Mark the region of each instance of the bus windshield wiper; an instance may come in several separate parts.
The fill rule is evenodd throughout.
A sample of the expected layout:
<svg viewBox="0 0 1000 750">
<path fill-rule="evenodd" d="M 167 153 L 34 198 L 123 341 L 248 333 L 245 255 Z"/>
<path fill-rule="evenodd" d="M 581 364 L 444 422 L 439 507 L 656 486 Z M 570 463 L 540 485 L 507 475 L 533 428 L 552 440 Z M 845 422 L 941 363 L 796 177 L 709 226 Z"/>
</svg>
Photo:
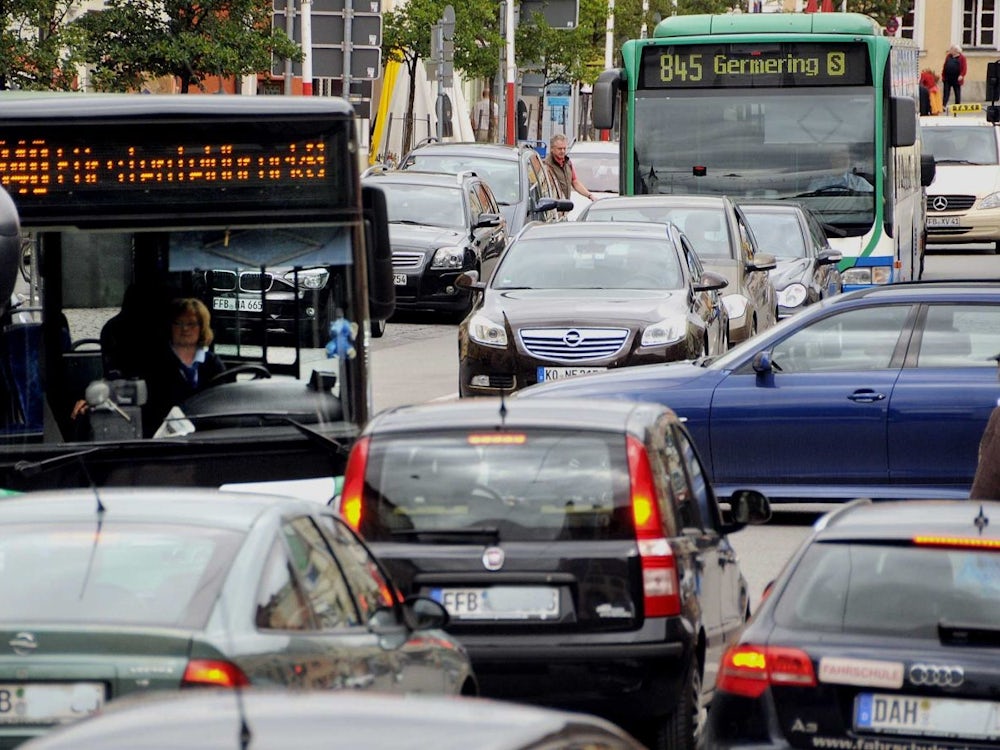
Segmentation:
<svg viewBox="0 0 1000 750">
<path fill-rule="evenodd" d="M 332 448 L 335 453 L 346 455 L 350 452 L 350 446 L 298 421 L 293 417 L 301 415 L 284 412 L 262 411 L 242 412 L 225 411 L 214 413 L 207 413 L 192 415 L 185 414 L 183 418 L 191 422 L 197 427 L 198 423 L 209 423 L 215 421 L 237 420 L 249 418 L 257 419 L 262 423 L 275 422 L 293 427 L 312 442 L 326 449 Z M 239 429 L 245 425 L 234 424 L 231 429 Z M 312 417 L 312 413 L 302 413 L 302 417 Z"/>
<path fill-rule="evenodd" d="M 427 540 L 438 538 L 442 541 L 478 543 L 488 539 L 495 543 L 500 541 L 499 529 L 495 527 L 470 527 L 468 528 L 421 529 L 398 529 L 390 531 L 393 537 L 417 537 Z"/>
<path fill-rule="evenodd" d="M 416 225 L 425 225 L 425 222 L 418 221 L 405 219 L 398 219 L 396 220 L 392 220 L 388 223 L 393 224 Z"/>
</svg>

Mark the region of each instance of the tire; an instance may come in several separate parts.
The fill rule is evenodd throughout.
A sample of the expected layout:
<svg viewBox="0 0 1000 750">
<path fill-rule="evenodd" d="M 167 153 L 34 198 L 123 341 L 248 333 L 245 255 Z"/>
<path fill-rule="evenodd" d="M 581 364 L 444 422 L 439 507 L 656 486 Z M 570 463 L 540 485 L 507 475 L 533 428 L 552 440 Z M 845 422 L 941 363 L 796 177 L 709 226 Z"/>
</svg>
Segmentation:
<svg viewBox="0 0 1000 750">
<path fill-rule="evenodd" d="M 685 678 L 673 712 L 654 723 L 647 734 L 646 742 L 650 750 L 696 750 L 703 734 L 707 717 L 707 710 L 701 706 L 700 698 L 702 682 L 701 670 L 696 658 L 692 659 Z"/>
<path fill-rule="evenodd" d="M 386 329 L 386 321 L 379 319 L 371 319 L 371 334 L 372 338 L 379 338 L 383 337 Z"/>
</svg>

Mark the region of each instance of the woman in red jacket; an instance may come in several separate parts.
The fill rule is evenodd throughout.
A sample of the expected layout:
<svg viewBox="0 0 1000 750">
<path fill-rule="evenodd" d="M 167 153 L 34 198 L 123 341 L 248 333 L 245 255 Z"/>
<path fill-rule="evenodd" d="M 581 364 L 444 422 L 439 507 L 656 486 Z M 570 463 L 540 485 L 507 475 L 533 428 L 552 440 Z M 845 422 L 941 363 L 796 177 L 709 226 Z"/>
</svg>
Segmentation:
<svg viewBox="0 0 1000 750">
<path fill-rule="evenodd" d="M 942 71 L 943 95 L 943 103 L 944 107 L 948 106 L 950 90 L 954 90 L 956 104 L 961 104 L 961 90 L 967 71 L 967 62 L 960 45 L 955 44 L 950 47 L 946 56 Z"/>
</svg>

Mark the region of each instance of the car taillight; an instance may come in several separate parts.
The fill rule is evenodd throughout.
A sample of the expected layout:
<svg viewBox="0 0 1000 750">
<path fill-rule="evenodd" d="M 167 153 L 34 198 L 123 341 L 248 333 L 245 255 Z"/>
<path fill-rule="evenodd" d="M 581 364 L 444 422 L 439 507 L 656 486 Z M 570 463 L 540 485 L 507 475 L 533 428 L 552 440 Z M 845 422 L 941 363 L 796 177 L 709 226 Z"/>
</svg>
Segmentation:
<svg viewBox="0 0 1000 750">
<path fill-rule="evenodd" d="M 679 584 L 673 552 L 663 532 L 662 521 L 650 464 L 646 449 L 640 441 L 630 436 L 627 439 L 627 452 L 631 485 L 631 502 L 641 564 L 645 617 L 657 617 L 677 615 L 680 611 Z"/>
<path fill-rule="evenodd" d="M 341 497 L 340 512 L 349 525 L 357 531 L 360 526 L 365 474 L 367 463 L 370 437 L 363 437 L 356 442 L 350 454 L 347 464 Z"/>
<path fill-rule="evenodd" d="M 770 686 L 804 687 L 815 687 L 817 683 L 812 661 L 808 654 L 800 649 L 739 644 L 729 648 L 723 656 L 717 679 L 717 689 L 729 693 L 756 699 Z"/>
<path fill-rule="evenodd" d="M 200 686 L 211 687 L 240 687 L 247 686 L 251 683 L 244 672 L 237 666 L 230 662 L 219 660 L 191 660 L 187 666 L 181 682 L 181 687 L 196 687 Z"/>
</svg>

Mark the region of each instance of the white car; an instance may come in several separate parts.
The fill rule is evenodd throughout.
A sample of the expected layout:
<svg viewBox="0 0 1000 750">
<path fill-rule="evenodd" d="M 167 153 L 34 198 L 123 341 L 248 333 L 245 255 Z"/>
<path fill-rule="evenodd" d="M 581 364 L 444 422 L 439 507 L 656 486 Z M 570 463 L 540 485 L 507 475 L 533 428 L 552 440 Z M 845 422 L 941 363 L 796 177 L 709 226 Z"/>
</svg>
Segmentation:
<svg viewBox="0 0 1000 750">
<path fill-rule="evenodd" d="M 570 147 L 568 154 L 576 171 L 577 178 L 582 182 L 596 199 L 605 196 L 619 195 L 619 141 L 576 141 Z M 575 220 L 578 216 L 592 201 L 573 191 L 571 197 L 574 207 L 567 215 L 568 220 Z"/>
<path fill-rule="evenodd" d="M 926 116 L 920 118 L 923 152 L 934 155 L 936 163 L 936 177 L 927 190 L 926 230 L 928 242 L 935 244 L 993 243 L 996 250 L 1000 250 L 1000 128 L 988 123 L 981 113 L 975 116 L 961 117 Z"/>
</svg>

